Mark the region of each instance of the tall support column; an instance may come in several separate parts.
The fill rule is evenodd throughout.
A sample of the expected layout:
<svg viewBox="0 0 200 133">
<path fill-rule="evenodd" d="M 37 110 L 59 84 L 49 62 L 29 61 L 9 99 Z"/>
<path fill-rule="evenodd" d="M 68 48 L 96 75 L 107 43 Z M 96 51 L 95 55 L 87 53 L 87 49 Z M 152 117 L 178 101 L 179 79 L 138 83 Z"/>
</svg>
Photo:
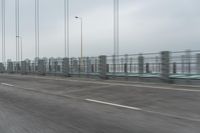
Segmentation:
<svg viewBox="0 0 200 133">
<path fill-rule="evenodd" d="M 169 81 L 170 71 L 170 52 L 168 51 L 162 51 L 161 54 L 161 80 L 165 81 Z"/>
<path fill-rule="evenodd" d="M 70 69 L 69 58 L 64 58 L 63 61 L 63 68 L 62 66 L 63 70 L 63 75 L 67 77 L 71 76 L 70 75 Z"/>
<path fill-rule="evenodd" d="M 140 54 L 138 58 L 138 71 L 140 75 L 144 74 L 144 58 L 142 54 Z"/>
<path fill-rule="evenodd" d="M 200 54 L 195 55 L 197 56 L 197 74 L 200 74 Z"/>
<path fill-rule="evenodd" d="M 104 55 L 100 56 L 99 57 L 99 75 L 101 79 L 107 79 L 107 57 Z"/>
</svg>

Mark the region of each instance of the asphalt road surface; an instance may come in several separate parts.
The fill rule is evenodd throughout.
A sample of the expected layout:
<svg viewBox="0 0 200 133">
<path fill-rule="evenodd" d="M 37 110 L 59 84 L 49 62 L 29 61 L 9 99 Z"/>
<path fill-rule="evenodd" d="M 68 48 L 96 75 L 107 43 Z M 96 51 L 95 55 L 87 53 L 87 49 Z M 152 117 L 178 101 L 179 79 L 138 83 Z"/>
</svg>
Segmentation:
<svg viewBox="0 0 200 133">
<path fill-rule="evenodd" d="M 0 75 L 0 133 L 200 133 L 200 88 L 193 86 L 179 86 L 155 84 L 146 84 L 127 82 L 106 81 L 83 79 L 69 79 L 50 77 L 24 76 L 15 75 Z"/>
</svg>

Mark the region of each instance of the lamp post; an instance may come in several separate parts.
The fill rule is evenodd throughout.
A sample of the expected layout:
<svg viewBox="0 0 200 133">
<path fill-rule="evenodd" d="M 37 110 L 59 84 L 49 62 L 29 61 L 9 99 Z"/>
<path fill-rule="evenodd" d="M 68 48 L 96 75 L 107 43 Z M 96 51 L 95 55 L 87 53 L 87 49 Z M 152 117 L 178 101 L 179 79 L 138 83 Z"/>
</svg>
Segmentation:
<svg viewBox="0 0 200 133">
<path fill-rule="evenodd" d="M 81 24 L 81 60 L 83 57 L 83 21 L 82 17 L 76 16 L 75 17 L 75 18 L 80 20 Z"/>
<path fill-rule="evenodd" d="M 21 54 L 21 56 L 20 57 L 22 62 L 23 58 L 23 51 L 22 38 L 21 36 L 17 36 L 15 37 L 20 39 L 20 44 L 21 50 L 20 48 Z M 19 52 L 19 51 L 18 50 L 18 52 Z"/>
</svg>

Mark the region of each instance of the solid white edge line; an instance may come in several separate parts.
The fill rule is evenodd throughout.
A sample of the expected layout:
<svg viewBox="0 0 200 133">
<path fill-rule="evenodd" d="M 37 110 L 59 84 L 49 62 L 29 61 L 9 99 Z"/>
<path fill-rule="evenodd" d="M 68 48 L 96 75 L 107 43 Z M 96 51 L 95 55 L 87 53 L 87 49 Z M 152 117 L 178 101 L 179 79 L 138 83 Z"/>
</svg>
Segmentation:
<svg viewBox="0 0 200 133">
<path fill-rule="evenodd" d="M 110 103 L 96 100 L 90 99 L 85 99 L 86 101 L 98 103 L 106 105 L 109 105 L 117 107 L 129 109 L 139 111 L 143 110 L 141 109 L 136 107 L 126 106 L 118 104 Z"/>
<path fill-rule="evenodd" d="M 14 85 L 5 83 L 0 83 L 3 85 L 7 86 L 14 87 Z"/>
</svg>

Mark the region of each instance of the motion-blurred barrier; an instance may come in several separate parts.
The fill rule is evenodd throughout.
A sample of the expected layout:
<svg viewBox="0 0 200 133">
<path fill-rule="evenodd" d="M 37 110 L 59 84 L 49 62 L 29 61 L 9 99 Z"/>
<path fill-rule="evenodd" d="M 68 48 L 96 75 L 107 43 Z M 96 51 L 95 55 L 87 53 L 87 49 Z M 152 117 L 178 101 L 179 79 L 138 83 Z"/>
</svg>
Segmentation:
<svg viewBox="0 0 200 133">
<path fill-rule="evenodd" d="M 13 62 L 9 60 L 6 64 L 0 63 L 0 73 L 11 73 L 32 74 L 62 76 L 70 77 L 71 76 L 99 77 L 103 79 L 112 78 L 125 77 L 125 79 L 133 78 L 134 79 L 157 79 L 161 81 L 173 81 L 173 79 L 187 79 L 187 81 L 192 80 L 190 79 L 199 80 L 200 78 L 200 51 L 192 51 L 189 50 L 185 51 L 181 51 L 175 52 L 163 51 L 159 53 L 152 53 L 121 55 L 105 56 L 105 55 L 97 57 L 68 58 L 44 58 L 40 59 L 36 58 L 35 60 L 27 60 L 20 62 Z"/>
</svg>

